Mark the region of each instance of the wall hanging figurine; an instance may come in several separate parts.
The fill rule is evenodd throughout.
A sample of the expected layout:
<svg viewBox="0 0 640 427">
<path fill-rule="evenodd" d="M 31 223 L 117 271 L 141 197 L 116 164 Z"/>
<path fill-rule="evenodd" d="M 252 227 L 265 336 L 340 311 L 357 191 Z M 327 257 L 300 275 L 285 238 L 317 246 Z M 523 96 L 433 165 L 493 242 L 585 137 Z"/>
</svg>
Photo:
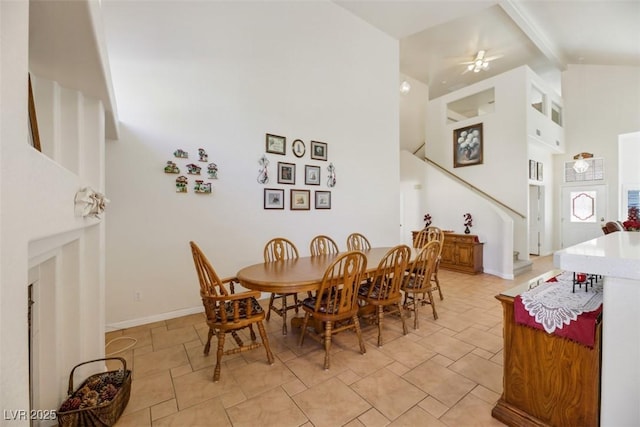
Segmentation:
<svg viewBox="0 0 640 427">
<path fill-rule="evenodd" d="M 100 215 L 105 211 L 106 204 L 110 202 L 102 193 L 97 192 L 90 187 L 85 187 L 76 193 L 74 201 L 75 203 L 75 212 L 77 216 L 84 216 L 82 217 L 91 216 L 100 219 Z"/>
<path fill-rule="evenodd" d="M 174 174 L 180 173 L 180 170 L 176 164 L 172 161 L 167 161 L 167 163 L 164 169 L 164 172 L 167 173 L 176 173 Z"/>
<path fill-rule="evenodd" d="M 176 178 L 176 192 L 179 193 L 187 193 L 188 191 L 187 187 L 188 183 L 188 178 L 184 176 L 179 176 L 181 177 Z"/>
<path fill-rule="evenodd" d="M 268 171 L 269 160 L 267 159 L 266 155 L 263 155 L 259 160 L 259 165 L 261 166 L 257 180 L 260 184 L 265 184 L 269 182 Z"/>
<path fill-rule="evenodd" d="M 218 168 L 216 164 L 214 163 L 210 163 L 208 166 L 207 172 L 209 176 L 209 179 L 218 179 L 218 174 L 217 176 L 218 170 Z"/>
<path fill-rule="evenodd" d="M 188 174 L 196 175 L 200 175 L 201 167 L 195 164 L 188 164 L 186 166 L 188 170 Z"/>
<path fill-rule="evenodd" d="M 195 183 L 194 188 L 194 192 L 197 193 L 211 193 L 212 189 L 211 183 L 204 183 L 203 180 L 196 180 Z"/>
<path fill-rule="evenodd" d="M 327 185 L 329 187 L 334 187 L 336 184 L 336 177 L 335 168 L 333 164 L 334 163 L 330 163 L 327 168 L 328 172 L 329 172 L 328 176 Z"/>
<path fill-rule="evenodd" d="M 178 149 L 173 153 L 175 157 L 180 158 L 188 158 L 188 152 L 185 151 L 181 149 Z"/>
<path fill-rule="evenodd" d="M 202 148 L 200 148 L 198 149 L 199 161 L 203 162 L 207 162 L 208 160 L 208 155 L 204 149 Z"/>
</svg>

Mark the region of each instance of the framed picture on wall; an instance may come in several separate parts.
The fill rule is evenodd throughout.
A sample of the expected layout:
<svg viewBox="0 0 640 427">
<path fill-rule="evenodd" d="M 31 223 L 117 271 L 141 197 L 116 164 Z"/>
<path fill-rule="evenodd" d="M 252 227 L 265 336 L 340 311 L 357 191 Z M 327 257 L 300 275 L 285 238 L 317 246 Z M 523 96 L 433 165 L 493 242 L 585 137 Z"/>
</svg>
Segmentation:
<svg viewBox="0 0 640 427">
<path fill-rule="evenodd" d="M 453 130 L 453 151 L 454 167 L 461 167 L 465 166 L 478 165 L 483 163 L 483 127 L 482 123 L 476 124 Z"/>
<path fill-rule="evenodd" d="M 315 209 L 331 209 L 331 192 L 329 191 L 316 191 L 315 194 Z"/>
<path fill-rule="evenodd" d="M 284 136 L 280 136 L 266 133 L 266 152 L 269 153 L 284 155 L 286 154 L 286 139 Z"/>
<path fill-rule="evenodd" d="M 297 139 L 293 141 L 292 146 L 292 150 L 294 155 L 299 158 L 303 157 L 306 151 L 306 149 L 305 145 L 303 141 L 299 139 Z"/>
<path fill-rule="evenodd" d="M 290 189 L 290 210 L 310 210 L 310 190 L 298 190 Z"/>
<path fill-rule="evenodd" d="M 296 165 L 292 163 L 278 162 L 278 183 L 285 184 L 295 184 L 295 173 Z"/>
<path fill-rule="evenodd" d="M 537 162 L 533 160 L 529 160 L 529 179 L 532 180 L 536 180 L 537 178 Z"/>
<path fill-rule="evenodd" d="M 284 209 L 284 190 L 280 189 L 266 188 L 264 191 L 264 209 Z"/>
<path fill-rule="evenodd" d="M 536 179 L 539 181 L 543 181 L 543 163 L 539 162 L 536 162 Z"/>
<path fill-rule="evenodd" d="M 311 159 L 322 160 L 326 161 L 328 157 L 328 148 L 326 143 L 322 142 L 315 141 L 311 141 Z"/>
<path fill-rule="evenodd" d="M 320 185 L 320 167 L 318 166 L 305 165 L 305 185 Z"/>
</svg>

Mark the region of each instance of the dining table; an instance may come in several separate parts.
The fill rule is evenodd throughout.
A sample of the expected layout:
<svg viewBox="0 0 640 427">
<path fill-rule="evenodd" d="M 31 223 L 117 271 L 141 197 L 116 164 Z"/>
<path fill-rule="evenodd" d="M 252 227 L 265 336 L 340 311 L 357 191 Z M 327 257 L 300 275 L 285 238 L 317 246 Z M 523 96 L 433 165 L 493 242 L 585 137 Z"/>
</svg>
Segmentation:
<svg viewBox="0 0 640 427">
<path fill-rule="evenodd" d="M 236 276 L 241 285 L 247 289 L 270 293 L 288 293 L 311 292 L 318 290 L 328 266 L 340 255 L 345 252 L 341 252 L 337 254 L 326 254 L 253 264 L 243 268 L 237 272 Z M 374 275 L 381 260 L 394 247 L 374 247 L 367 250 L 362 250 L 367 259 L 367 263 L 364 279 L 369 278 Z M 295 317 L 290 320 L 293 328 L 298 327 L 302 318 Z M 410 246 L 410 263 L 416 258 L 418 251 Z M 364 313 L 369 312 L 365 308 Z"/>
<path fill-rule="evenodd" d="M 248 289 L 271 293 L 295 293 L 313 291 L 318 289 L 327 268 L 336 258 L 345 252 L 341 252 L 337 254 L 327 254 L 253 264 L 239 270 L 236 276 L 241 285 Z M 362 251 L 367 259 L 365 278 L 373 275 L 382 259 L 392 247 L 376 247 Z M 417 255 L 416 248 L 411 248 L 410 263 Z"/>
</svg>

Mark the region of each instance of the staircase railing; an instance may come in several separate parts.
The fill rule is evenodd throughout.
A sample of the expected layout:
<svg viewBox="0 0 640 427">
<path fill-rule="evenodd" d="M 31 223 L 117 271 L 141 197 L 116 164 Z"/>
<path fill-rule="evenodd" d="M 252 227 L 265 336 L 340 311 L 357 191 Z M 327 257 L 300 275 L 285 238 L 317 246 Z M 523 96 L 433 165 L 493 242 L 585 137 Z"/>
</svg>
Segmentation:
<svg viewBox="0 0 640 427">
<path fill-rule="evenodd" d="M 511 212 L 515 215 L 523 219 L 526 219 L 526 216 L 513 208 L 470 183 L 457 175 L 453 173 L 425 155 L 424 161 L 432 165 L 445 174 L 459 183 L 469 188 L 480 195 L 507 210 Z M 413 152 L 414 155 L 426 145 L 424 143 Z"/>
</svg>

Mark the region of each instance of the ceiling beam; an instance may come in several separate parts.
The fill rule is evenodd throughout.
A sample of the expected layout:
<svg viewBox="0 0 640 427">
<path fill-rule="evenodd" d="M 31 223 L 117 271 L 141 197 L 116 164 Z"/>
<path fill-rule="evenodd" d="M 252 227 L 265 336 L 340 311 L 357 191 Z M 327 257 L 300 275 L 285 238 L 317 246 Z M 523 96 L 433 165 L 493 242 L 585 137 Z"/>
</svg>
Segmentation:
<svg viewBox="0 0 640 427">
<path fill-rule="evenodd" d="M 567 61 L 564 55 L 554 42 L 553 43 L 527 15 L 517 1 L 513 0 L 501 0 L 497 3 L 531 41 L 548 59 L 552 64 L 562 71 L 566 70 L 567 66 Z"/>
</svg>

